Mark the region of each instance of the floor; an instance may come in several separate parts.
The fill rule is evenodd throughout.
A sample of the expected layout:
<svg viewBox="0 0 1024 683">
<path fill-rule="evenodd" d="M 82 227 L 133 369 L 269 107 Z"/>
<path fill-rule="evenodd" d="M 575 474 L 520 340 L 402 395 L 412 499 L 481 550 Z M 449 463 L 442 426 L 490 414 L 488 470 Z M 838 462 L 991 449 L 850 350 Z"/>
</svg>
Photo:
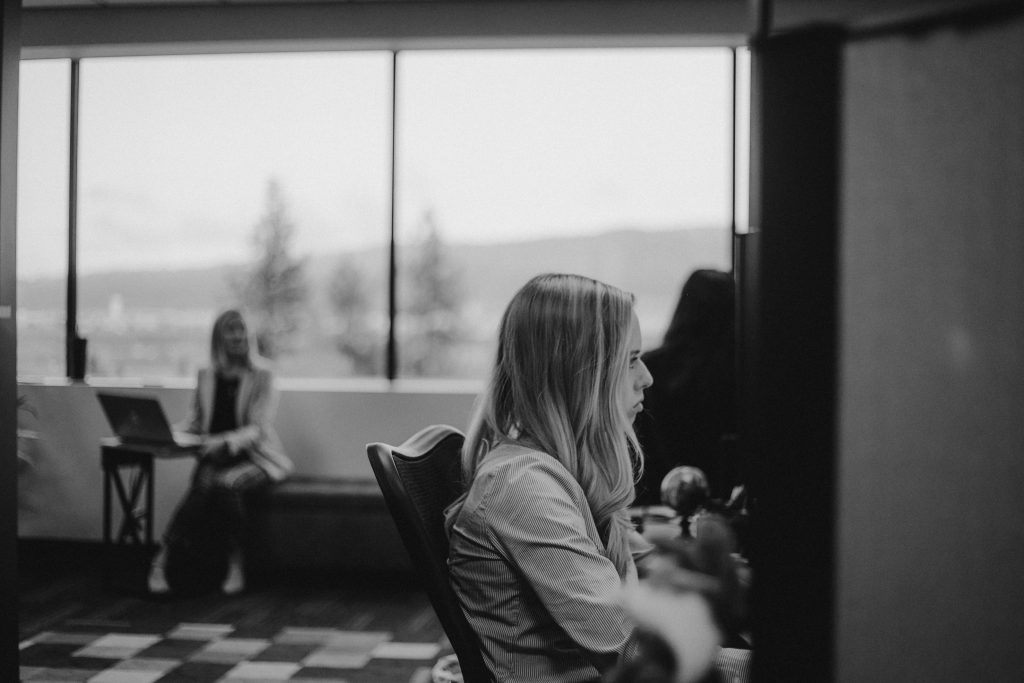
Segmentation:
<svg viewBox="0 0 1024 683">
<path fill-rule="evenodd" d="M 147 683 L 181 681 L 199 683 L 257 681 L 328 681 L 354 683 L 429 683 L 434 664 L 451 651 L 430 604 L 412 576 L 267 576 L 240 596 L 227 597 L 215 592 L 192 597 L 149 597 L 142 588 L 143 571 L 111 571 L 99 545 L 36 541 L 19 544 L 19 621 L 21 681 L 80 681 L 94 683 Z"/>
</svg>

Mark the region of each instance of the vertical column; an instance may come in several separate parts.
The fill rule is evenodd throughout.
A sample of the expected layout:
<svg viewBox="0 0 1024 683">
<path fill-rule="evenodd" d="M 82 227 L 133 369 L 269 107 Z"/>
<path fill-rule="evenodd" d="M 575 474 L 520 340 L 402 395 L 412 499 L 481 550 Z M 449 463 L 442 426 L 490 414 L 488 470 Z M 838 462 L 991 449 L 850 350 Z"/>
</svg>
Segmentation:
<svg viewBox="0 0 1024 683">
<path fill-rule="evenodd" d="M 17 526 L 17 445 L 16 322 L 16 200 L 18 85 L 20 50 L 20 0 L 1 0 L 0 5 L 0 131 L 0 457 L 0 579 L 0 680 L 18 680 Z"/>
<path fill-rule="evenodd" d="M 755 631 L 754 678 L 758 681 L 830 681 L 834 671 L 834 558 L 836 478 L 837 272 L 841 31 L 819 27 L 760 39 L 753 45 L 753 140 L 751 225 L 759 229 L 757 341 L 752 371 L 755 382 L 754 465 L 757 495 L 753 556 L 755 580 L 752 605 Z"/>
<path fill-rule="evenodd" d="M 397 257 L 396 236 L 397 207 L 396 203 L 397 155 L 397 99 L 398 51 L 392 51 L 391 96 L 392 113 L 391 128 L 391 153 L 390 222 L 388 272 L 388 333 L 386 349 L 385 372 L 388 380 L 393 380 L 399 375 L 398 364 L 396 330 L 398 312 L 397 307 L 398 266 Z"/>
<path fill-rule="evenodd" d="M 68 268 L 66 286 L 66 316 L 65 333 L 66 367 L 67 376 L 73 380 L 82 380 L 85 376 L 86 367 L 85 340 L 79 337 L 77 321 L 78 304 L 77 295 L 77 257 L 78 157 L 79 71 L 80 63 L 78 59 L 71 59 L 70 86 L 68 202 Z"/>
</svg>

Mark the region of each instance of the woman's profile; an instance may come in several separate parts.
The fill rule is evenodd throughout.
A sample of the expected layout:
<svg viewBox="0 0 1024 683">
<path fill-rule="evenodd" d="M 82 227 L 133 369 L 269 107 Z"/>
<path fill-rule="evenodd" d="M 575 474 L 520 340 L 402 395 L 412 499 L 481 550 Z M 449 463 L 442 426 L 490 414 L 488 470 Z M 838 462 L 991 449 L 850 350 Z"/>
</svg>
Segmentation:
<svg viewBox="0 0 1024 683">
<path fill-rule="evenodd" d="M 164 569 L 169 554 L 183 537 L 200 532 L 203 525 L 216 521 L 226 531 L 228 570 L 221 587 L 226 594 L 237 593 L 245 589 L 245 568 L 243 544 L 246 528 L 244 494 L 284 478 L 294 469 L 271 424 L 276 410 L 276 394 L 271 371 L 257 363 L 245 319 L 239 311 L 232 309 L 219 314 L 213 325 L 210 347 L 210 366 L 199 371 L 188 418 L 180 426 L 181 430 L 203 436 L 189 490 L 175 512 L 164 537 L 164 543 L 152 563 L 148 582 L 151 593 L 164 593 L 170 589 Z M 216 520 L 203 518 L 215 514 Z"/>
<path fill-rule="evenodd" d="M 630 650 L 633 625 L 618 600 L 623 585 L 637 581 L 632 551 L 638 538 L 625 512 L 634 494 L 634 463 L 631 453 L 640 453 L 632 425 L 652 379 L 640 357 L 641 338 L 632 295 L 581 275 L 550 274 L 533 278 L 511 299 L 500 324 L 497 355 L 486 391 L 479 397 L 463 449 L 463 475 L 469 490 L 446 511 L 452 584 L 474 629 L 480 636 L 484 657 L 497 681 L 596 681 Z"/>
</svg>

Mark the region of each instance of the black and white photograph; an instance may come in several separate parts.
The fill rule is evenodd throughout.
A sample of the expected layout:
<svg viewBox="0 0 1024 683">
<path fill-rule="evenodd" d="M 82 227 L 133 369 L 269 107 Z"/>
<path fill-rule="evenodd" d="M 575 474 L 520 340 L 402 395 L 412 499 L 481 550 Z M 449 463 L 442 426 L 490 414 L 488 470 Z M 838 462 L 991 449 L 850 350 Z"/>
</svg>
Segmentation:
<svg viewBox="0 0 1024 683">
<path fill-rule="evenodd" d="M 1024 86 L 1024 0 L 0 0 L 0 538 L 0 681 L 108 683 L 848 683 L 1024 680 Z"/>
</svg>

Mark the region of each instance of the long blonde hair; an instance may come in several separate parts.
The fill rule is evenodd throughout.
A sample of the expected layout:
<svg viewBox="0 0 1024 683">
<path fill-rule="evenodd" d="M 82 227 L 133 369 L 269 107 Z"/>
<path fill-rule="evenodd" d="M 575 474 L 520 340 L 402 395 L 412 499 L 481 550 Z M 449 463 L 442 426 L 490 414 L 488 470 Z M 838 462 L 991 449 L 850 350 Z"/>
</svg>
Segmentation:
<svg viewBox="0 0 1024 683">
<path fill-rule="evenodd" d="M 220 373 L 227 371 L 235 365 L 251 369 L 255 364 L 253 352 L 255 346 L 251 332 L 241 312 L 236 309 L 228 309 L 218 315 L 212 327 L 210 349 L 211 364 L 214 370 Z M 247 346 L 244 358 L 240 359 L 230 359 L 226 351 L 224 340 L 226 328 L 237 320 L 246 328 L 247 338 Z"/>
<path fill-rule="evenodd" d="M 637 471 L 642 467 L 641 453 L 632 425 L 617 404 L 618 389 L 627 378 L 627 348 L 634 296 L 614 287 L 579 275 L 547 274 L 532 278 L 511 300 L 501 320 L 496 361 L 486 390 L 478 399 L 462 452 L 463 481 L 471 482 L 484 456 L 501 441 L 521 443 L 553 456 L 579 481 L 606 546 L 607 555 L 624 579 L 632 563 L 626 535 L 630 527 L 626 511 L 634 496 L 634 464 Z"/>
</svg>

